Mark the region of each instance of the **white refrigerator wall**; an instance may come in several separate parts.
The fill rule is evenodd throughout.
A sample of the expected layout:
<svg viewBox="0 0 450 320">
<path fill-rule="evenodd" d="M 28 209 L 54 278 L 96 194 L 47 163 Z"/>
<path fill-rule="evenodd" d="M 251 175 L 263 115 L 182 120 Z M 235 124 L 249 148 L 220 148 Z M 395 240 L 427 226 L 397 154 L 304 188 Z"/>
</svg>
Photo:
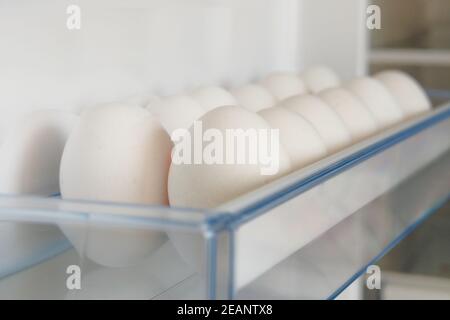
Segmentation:
<svg viewBox="0 0 450 320">
<path fill-rule="evenodd" d="M 331 67 L 344 79 L 348 79 L 360 75 L 366 74 L 367 70 L 367 54 L 369 45 L 366 24 L 368 2 L 364 0 L 302 0 L 302 13 L 300 21 L 301 37 L 301 64 L 305 66 L 322 63 Z"/>
<path fill-rule="evenodd" d="M 157 94 L 171 94 L 203 84 L 219 84 L 230 86 L 253 80 L 273 70 L 300 71 L 303 66 L 318 63 L 325 63 L 336 69 L 343 77 L 347 78 L 364 72 L 366 47 L 364 23 L 365 1 L 355 0 L 338 1 L 328 0 L 97 0 L 0 0 L 0 107 L 3 113 L 0 122 L 0 129 L 4 129 L 9 118 L 29 110 L 44 108 L 61 108 L 76 110 L 94 104 L 112 101 L 136 94 L 145 94 L 151 91 Z M 69 30 L 66 25 L 69 15 L 66 11 L 68 6 L 75 4 L 81 9 L 81 30 Z"/>
</svg>

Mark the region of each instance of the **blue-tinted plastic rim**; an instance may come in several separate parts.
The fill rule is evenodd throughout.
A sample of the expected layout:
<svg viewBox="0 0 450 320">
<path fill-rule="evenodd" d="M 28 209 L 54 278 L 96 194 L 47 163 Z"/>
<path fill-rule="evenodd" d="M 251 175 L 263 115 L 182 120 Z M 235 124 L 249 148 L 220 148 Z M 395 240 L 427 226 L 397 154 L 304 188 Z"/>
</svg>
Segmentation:
<svg viewBox="0 0 450 320">
<path fill-rule="evenodd" d="M 375 256 L 368 263 L 362 267 L 345 282 L 328 297 L 327 300 L 334 300 L 347 288 L 355 281 L 363 275 L 366 271 L 369 266 L 374 264 L 382 258 L 401 242 L 403 240 L 418 228 L 425 221 L 448 202 L 450 199 L 450 192 L 446 197 L 436 202 L 436 204 L 428 210 L 424 212 L 421 216 L 413 222 L 407 227 Z"/>
<path fill-rule="evenodd" d="M 418 123 L 350 155 L 316 172 L 302 180 L 278 191 L 238 211 L 229 222 L 228 227 L 234 229 L 247 222 L 263 214 L 267 211 L 291 199 L 321 183 L 364 161 L 401 142 L 425 130 L 430 127 L 446 120 L 450 117 L 450 103 L 440 107 L 440 111 Z M 334 299 L 364 272 L 368 265 L 372 264 L 383 256 L 416 228 L 449 199 L 447 197 L 444 201 L 440 202 L 432 208 L 423 217 L 407 228 L 372 260 L 369 264 L 357 272 L 333 293 L 327 299 Z M 231 253 L 229 265 L 231 278 L 234 272 L 234 255 Z M 233 281 L 229 281 L 228 286 L 229 298 L 232 299 L 234 290 L 234 285 Z"/>
<path fill-rule="evenodd" d="M 399 143 L 433 126 L 450 118 L 450 103 L 440 107 L 441 110 L 432 116 L 382 140 L 375 143 L 317 171 L 311 175 L 297 182 L 243 208 L 233 214 L 232 225 L 236 227 L 291 199 L 321 183 L 343 172 Z"/>
</svg>

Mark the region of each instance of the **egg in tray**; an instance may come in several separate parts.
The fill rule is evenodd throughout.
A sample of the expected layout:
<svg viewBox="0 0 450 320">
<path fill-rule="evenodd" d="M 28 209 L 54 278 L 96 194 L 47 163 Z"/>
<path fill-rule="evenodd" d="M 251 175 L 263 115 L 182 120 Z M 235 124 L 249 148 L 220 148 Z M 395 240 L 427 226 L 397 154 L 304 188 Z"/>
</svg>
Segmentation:
<svg viewBox="0 0 450 320">
<path fill-rule="evenodd" d="M 232 88 L 208 85 L 170 96 L 160 97 L 152 96 L 127 98 L 122 101 L 83 108 L 80 114 L 51 110 L 40 110 L 18 117 L 2 130 L 0 162 L 0 192 L 5 195 L 32 195 L 73 200 L 171 207 L 214 209 L 234 199 L 403 122 L 431 110 L 431 103 L 421 86 L 410 75 L 394 70 L 384 71 L 371 77 L 363 77 L 344 82 L 331 70 L 324 66 L 313 66 L 299 74 L 288 72 L 274 72 L 255 82 Z M 0 223 L 1 254 L 0 275 L 6 275 L 18 265 L 53 241 L 67 238 L 79 254 L 102 266 L 111 267 L 123 267 L 136 265 L 151 255 L 167 241 L 171 241 L 181 257 L 196 256 L 192 252 L 198 245 L 194 240 L 157 230 L 141 229 L 104 228 L 90 225 L 78 225 L 62 221 L 53 227 L 4 222 Z M 190 240 L 192 245 L 185 248 Z"/>
</svg>

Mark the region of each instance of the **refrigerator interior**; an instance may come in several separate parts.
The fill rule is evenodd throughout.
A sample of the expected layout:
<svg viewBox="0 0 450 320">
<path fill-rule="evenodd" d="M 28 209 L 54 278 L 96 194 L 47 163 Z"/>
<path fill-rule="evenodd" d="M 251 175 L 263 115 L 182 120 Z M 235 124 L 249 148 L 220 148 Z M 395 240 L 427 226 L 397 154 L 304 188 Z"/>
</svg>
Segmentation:
<svg viewBox="0 0 450 320">
<path fill-rule="evenodd" d="M 315 299 L 333 299 L 344 293 L 353 298 L 361 298 L 360 285 L 349 286 L 363 274 L 366 266 L 373 263 L 404 237 L 411 226 L 417 225 L 448 200 L 450 143 L 447 138 L 450 124 L 450 108 L 446 99 L 438 99 L 430 113 L 411 119 L 235 200 L 216 210 L 184 209 L 82 201 L 64 201 L 56 195 L 44 197 L 1 195 L 0 200 L 1 239 L 0 252 L 7 259 L 0 259 L 0 298 L 87 299 L 91 298 L 182 299 Z M 163 96 L 187 91 L 200 85 L 213 84 L 228 88 L 252 81 L 276 70 L 300 72 L 307 66 L 324 64 L 334 69 L 344 81 L 369 72 L 368 59 L 376 60 L 369 50 L 369 36 L 365 24 L 367 2 L 358 0 L 337 1 L 327 0 L 114 0 L 78 0 L 12 1 L 0 0 L 0 36 L 3 46 L 0 56 L 0 104 L 4 113 L 0 119 L 0 139 L 14 119 L 32 110 L 54 109 L 78 112 L 100 103 L 151 98 L 153 94 Z M 118 253 L 146 258 L 131 266 L 110 267 L 104 261 Z M 79 266 L 82 271 L 81 291 L 68 289 L 69 266 Z M 81 10 L 81 29 L 71 30 L 67 27 L 69 5 L 77 5 Z M 163 244 L 156 249 L 135 246 L 156 233 L 163 233 Z M 410 157 L 420 147 L 424 154 Z M 101 256 L 103 263 L 92 261 Z"/>
<path fill-rule="evenodd" d="M 448 1 L 394 1 L 375 0 L 371 2 L 380 6 L 383 14 L 383 29 L 371 31 L 369 36 L 371 45 L 369 56 L 371 72 L 392 68 L 398 68 L 411 74 L 425 87 L 432 91 L 441 92 L 440 98 L 442 101 L 448 99 L 448 89 L 450 82 L 449 74 L 450 68 L 450 17 L 448 13 L 450 8 Z M 365 290 L 365 295 L 372 298 L 385 299 L 448 299 L 448 275 L 445 271 L 448 258 L 447 253 L 449 248 L 446 233 L 448 226 L 450 209 L 447 205 L 422 226 L 414 232 L 389 254 L 380 261 L 380 265 L 386 272 L 384 287 L 379 294 L 374 296 L 370 291 Z"/>
<path fill-rule="evenodd" d="M 382 11 L 383 27 L 379 30 L 372 30 L 369 36 L 372 48 L 369 59 L 371 72 L 388 68 L 399 68 L 411 74 L 427 88 L 440 89 L 447 89 L 450 82 L 449 73 L 450 69 L 450 18 L 448 14 L 450 9 L 448 1 L 443 0 L 431 1 L 416 0 L 412 1 L 394 1 L 375 0 L 371 3 L 379 5 Z"/>
</svg>

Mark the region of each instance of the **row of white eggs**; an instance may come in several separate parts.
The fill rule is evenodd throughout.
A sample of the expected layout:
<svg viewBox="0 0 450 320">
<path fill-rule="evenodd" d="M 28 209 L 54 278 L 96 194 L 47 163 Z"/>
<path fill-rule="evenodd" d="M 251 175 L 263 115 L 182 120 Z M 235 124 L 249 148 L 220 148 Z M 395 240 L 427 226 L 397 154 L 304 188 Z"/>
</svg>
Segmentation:
<svg viewBox="0 0 450 320">
<path fill-rule="evenodd" d="M 429 109 L 430 104 L 420 87 L 409 77 L 397 72 L 386 72 L 377 76 L 397 79 L 397 86 L 407 92 L 410 104 L 402 103 L 404 112 L 399 105 L 404 93 L 397 88 L 391 89 L 373 78 L 360 78 L 339 89 L 336 75 L 325 77 L 332 80 L 316 95 L 307 94 L 299 77 L 286 73 L 271 74 L 258 84 L 246 85 L 231 92 L 241 92 L 234 96 L 224 89 L 216 86 L 204 87 L 187 94 L 158 99 L 153 98 L 147 106 L 149 113 L 140 108 L 121 105 L 97 107 L 87 111 L 83 114 L 79 125 L 72 134 L 65 150 L 61 167 L 61 192 L 64 198 L 118 201 L 135 203 L 170 204 L 174 206 L 202 208 L 215 207 L 264 184 L 282 175 L 311 163 L 350 144 L 398 122 L 407 116 Z M 153 118 L 159 119 L 168 134 L 178 127 L 189 128 L 194 120 L 201 119 L 204 130 L 209 128 L 232 129 L 261 129 L 278 128 L 281 134 L 280 173 L 274 176 L 262 176 L 257 165 L 170 165 L 171 143 L 169 137 Z M 137 232 L 123 237 L 116 233 L 106 234 L 92 230 L 89 234 L 90 244 L 85 247 L 87 256 L 103 265 L 120 266 L 140 260 L 143 252 L 150 252 L 162 243 L 165 236 L 162 232 Z M 196 250 L 202 242 L 171 233 L 170 238 L 185 259 L 195 264 Z M 128 249 L 121 252 L 104 250 L 103 243 L 119 243 Z M 65 226 L 64 230 L 73 243 L 81 243 L 82 236 Z M 325 73 L 321 67 L 321 73 L 333 74 L 331 70 Z"/>
<path fill-rule="evenodd" d="M 274 73 L 255 84 L 248 84 L 228 91 L 216 86 L 204 87 L 185 94 L 162 98 L 151 98 L 145 108 L 120 103 L 90 108 L 84 111 L 79 119 L 75 115 L 57 114 L 61 121 L 32 121 L 35 131 L 29 129 L 20 131 L 27 137 L 19 144 L 12 134 L 4 139 L 1 160 L 11 149 L 8 144 L 20 149 L 15 161 L 10 161 L 20 174 L 10 181 L 33 181 L 46 187 L 2 189 L 4 193 L 35 193 L 39 194 L 56 192 L 60 158 L 60 187 L 63 198 L 166 205 L 208 208 L 215 207 L 291 171 L 302 167 L 408 117 L 430 109 L 431 105 L 420 86 L 410 77 L 398 71 L 383 72 L 372 78 L 367 77 L 356 79 L 341 86 L 339 79 L 332 71 L 324 67 L 311 68 L 300 77 L 289 73 Z M 201 119 L 204 128 L 280 129 L 281 147 L 280 151 L 281 165 L 280 174 L 273 177 L 263 176 L 255 165 L 241 166 L 199 165 L 171 165 L 172 143 L 168 135 L 176 128 L 189 128 L 195 119 Z M 94 229 L 81 231 L 69 225 L 61 225 L 62 229 L 76 248 L 98 263 L 109 266 L 122 266 L 132 264 L 146 256 L 166 240 L 165 233 L 154 231 L 116 232 Z M 46 146 L 37 151 L 39 133 L 43 140 L 38 146 Z M 55 136 L 55 142 L 46 141 L 49 135 Z M 40 158 L 41 162 L 29 161 Z"/>
<path fill-rule="evenodd" d="M 353 142 L 365 137 L 406 117 L 429 109 L 430 103 L 418 84 L 411 78 L 403 73 L 390 71 L 377 74 L 375 79 L 365 78 L 356 79 L 340 88 L 323 90 L 339 86 L 339 79 L 332 71 L 324 67 L 309 68 L 302 78 L 290 73 L 274 73 L 268 76 L 257 84 L 249 84 L 230 90 L 232 94 L 219 87 L 204 87 L 187 94 L 163 98 L 147 97 L 138 101 L 134 99 L 127 102 L 143 104 L 160 122 L 169 133 L 178 127 L 187 128 L 208 111 L 222 105 L 240 105 L 251 111 L 259 112 L 272 126 L 280 127 L 283 120 L 293 124 L 299 122 L 299 116 L 287 120 L 286 112 L 278 108 L 262 111 L 274 106 L 281 97 L 304 93 L 307 87 L 308 92 L 321 92 L 318 99 L 310 96 L 296 97 L 282 102 L 292 111 L 297 111 L 316 126 L 315 130 L 319 131 L 321 127 L 330 127 L 324 123 L 337 117 L 323 116 L 322 121 L 314 121 L 314 110 L 318 115 L 323 114 L 323 103 L 329 104 L 344 123 L 351 136 Z M 58 192 L 58 178 L 54 173 L 59 163 L 61 152 L 69 133 L 77 121 L 76 115 L 58 111 L 39 111 L 24 117 L 16 123 L 12 123 L 11 127 L 1 139 L 0 158 L 1 193 L 29 193 L 44 194 Z M 286 136 L 301 132 L 308 137 L 295 144 L 297 148 L 310 146 L 309 141 L 313 141 L 318 132 L 308 135 L 308 130 L 302 129 L 302 123 L 292 132 L 292 126 L 284 125 L 282 130 L 291 133 Z M 335 136 L 322 130 L 323 137 L 330 136 L 344 144 L 348 139 L 348 135 L 342 133 Z M 321 143 L 310 143 L 316 153 L 323 154 Z M 310 104 L 311 113 L 303 110 L 295 104 Z M 332 151 L 337 146 L 327 139 L 323 139 Z M 299 152 L 301 157 L 306 157 L 305 164 L 309 162 L 307 155 L 309 151 Z M 288 150 L 290 141 L 281 137 Z M 302 161 L 294 165 L 294 169 L 303 165 Z M 293 162 L 296 163 L 296 155 L 292 153 Z M 142 115 L 148 116 L 148 113 L 137 111 Z M 395 103 L 401 108 L 402 114 L 397 109 Z M 40 139 L 46 144 L 40 145 Z"/>
<path fill-rule="evenodd" d="M 305 166 L 415 114 L 430 109 L 430 103 L 420 86 L 410 77 L 398 71 L 384 71 L 373 78 L 365 77 L 356 79 L 340 87 L 340 81 L 332 71 L 324 67 L 317 67 L 308 70 L 303 78 L 291 73 L 272 73 L 256 84 L 249 84 L 229 91 L 217 86 L 202 87 L 189 93 L 159 99 L 153 98 L 145 109 L 119 104 L 92 108 L 83 113 L 79 124 L 68 141 L 61 165 L 61 192 L 64 198 L 103 200 L 137 203 L 153 203 L 185 207 L 208 208 L 217 206 L 282 175 Z M 231 129 L 279 129 L 281 144 L 280 155 L 281 173 L 271 177 L 261 175 L 257 165 L 170 165 L 170 154 L 172 145 L 169 134 L 178 128 L 189 128 L 196 119 L 201 119 L 204 131 L 210 128 Z M 110 181 L 122 181 L 116 185 Z M 158 125 L 159 120 L 166 132 Z"/>
</svg>

